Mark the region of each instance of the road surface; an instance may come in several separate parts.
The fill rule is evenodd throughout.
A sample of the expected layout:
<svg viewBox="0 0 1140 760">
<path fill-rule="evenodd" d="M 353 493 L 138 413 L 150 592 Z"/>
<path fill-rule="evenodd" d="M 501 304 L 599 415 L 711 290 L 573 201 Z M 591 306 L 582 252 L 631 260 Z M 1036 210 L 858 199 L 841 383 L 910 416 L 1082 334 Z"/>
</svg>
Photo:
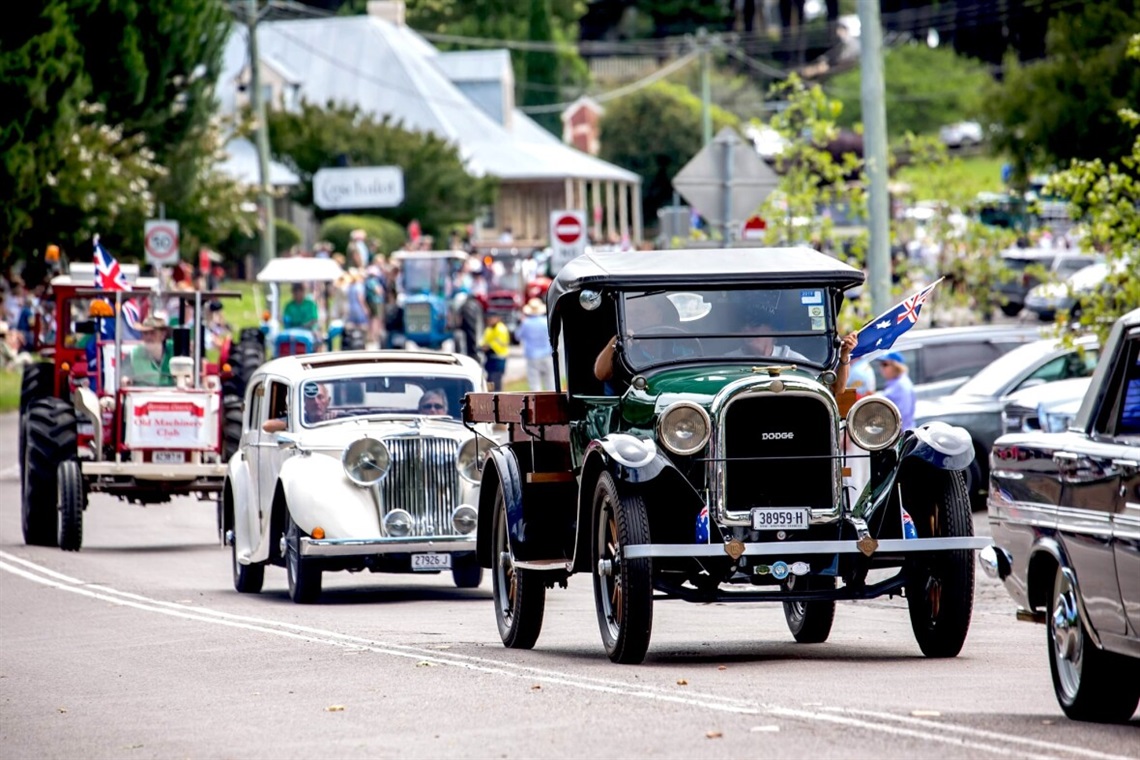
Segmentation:
<svg viewBox="0 0 1140 760">
<path fill-rule="evenodd" d="M 145 508 L 94 495 L 87 513 L 82 553 L 23 546 L 20 531 L 15 416 L 0 419 L 0 755 L 7 758 L 473 757 L 703 757 L 1048 758 L 1106 760 L 1138 756 L 1140 719 L 1127 726 L 1084 725 L 1065 720 L 1052 695 L 1043 627 L 1014 621 L 1011 602 L 996 582 L 980 577 L 973 626 L 961 656 L 937 662 L 922 657 L 912 637 L 901 599 L 840 604 L 830 642 L 812 646 L 793 644 L 778 606 L 657 604 L 649 659 L 641 666 L 613 666 L 602 653 L 588 577 L 572 577 L 569 589 L 549 592 L 545 628 L 533 652 L 502 648 L 493 619 L 488 576 L 479 590 L 457 591 L 446 576 L 325 575 L 326 592 L 317 606 L 297 606 L 288 601 L 284 570 L 270 567 L 262 595 L 241 596 L 232 589 L 228 551 L 217 542 L 213 504 L 185 499 Z"/>
</svg>

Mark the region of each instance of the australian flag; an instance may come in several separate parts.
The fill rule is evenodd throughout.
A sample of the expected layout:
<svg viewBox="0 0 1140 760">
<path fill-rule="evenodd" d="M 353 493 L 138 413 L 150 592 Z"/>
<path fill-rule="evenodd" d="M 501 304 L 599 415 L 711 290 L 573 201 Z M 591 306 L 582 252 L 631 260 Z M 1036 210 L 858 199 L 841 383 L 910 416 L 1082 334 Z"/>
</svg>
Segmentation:
<svg viewBox="0 0 1140 760">
<path fill-rule="evenodd" d="M 851 355 L 853 359 L 875 351 L 889 349 L 897 339 L 917 322 L 921 308 L 933 290 L 943 278 L 939 279 L 907 298 L 862 327 L 858 333 L 858 342 Z"/>
<path fill-rule="evenodd" d="M 109 291 L 130 291 L 131 287 L 117 260 L 100 244 L 98 234 L 93 239 L 95 274 L 95 287 Z"/>
</svg>

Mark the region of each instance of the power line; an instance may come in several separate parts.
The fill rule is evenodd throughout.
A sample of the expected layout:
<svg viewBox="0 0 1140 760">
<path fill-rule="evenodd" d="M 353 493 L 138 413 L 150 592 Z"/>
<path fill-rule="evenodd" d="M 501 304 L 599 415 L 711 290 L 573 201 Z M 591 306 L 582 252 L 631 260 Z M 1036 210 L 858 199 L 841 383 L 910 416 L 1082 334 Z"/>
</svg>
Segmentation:
<svg viewBox="0 0 1140 760">
<path fill-rule="evenodd" d="M 698 55 L 697 51 L 692 51 L 641 79 L 634 82 L 603 93 L 589 96 L 598 103 L 607 102 L 644 88 L 677 71 L 691 63 Z M 560 112 L 574 103 L 574 101 L 560 103 L 521 107 L 520 110 L 527 114 Z"/>
</svg>

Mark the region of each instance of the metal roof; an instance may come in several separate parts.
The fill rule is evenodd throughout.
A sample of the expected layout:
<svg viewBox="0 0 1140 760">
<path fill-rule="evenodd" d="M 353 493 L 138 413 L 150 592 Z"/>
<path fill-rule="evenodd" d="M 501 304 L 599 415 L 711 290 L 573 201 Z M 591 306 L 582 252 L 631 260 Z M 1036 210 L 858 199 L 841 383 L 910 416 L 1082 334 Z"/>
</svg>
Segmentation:
<svg viewBox="0 0 1140 760">
<path fill-rule="evenodd" d="M 441 53 L 410 28 L 367 15 L 287 21 L 267 21 L 259 24 L 259 49 L 264 59 L 282 63 L 299 79 L 299 98 L 315 104 L 334 103 L 359 106 L 364 112 L 385 116 L 411 130 L 431 133 L 455 144 L 471 172 L 516 181 L 577 179 L 640 182 L 638 175 L 567 146 L 515 108 L 508 128 L 487 115 L 450 80 L 445 72 L 453 66 L 441 62 Z M 223 59 L 218 95 L 222 113 L 233 114 L 237 111 L 236 83 L 248 59 L 246 28 L 239 25 L 233 28 Z"/>
<path fill-rule="evenodd" d="M 865 277 L 862 272 L 830 256 L 806 247 L 791 248 L 703 249 L 590 253 L 573 259 L 560 270 L 549 290 L 548 304 L 552 313 L 563 296 L 587 287 L 602 287 L 610 289 L 630 289 L 679 285 L 691 287 L 758 284 L 795 284 L 828 285 L 846 289 L 862 283 Z"/>
<path fill-rule="evenodd" d="M 257 185 L 259 181 L 259 170 L 256 149 L 253 143 L 244 138 L 236 137 L 227 142 L 224 148 L 227 158 L 215 166 L 233 179 L 248 185 Z M 300 178 L 282 163 L 270 160 L 268 166 L 270 184 L 274 186 L 291 186 L 300 184 Z"/>
</svg>

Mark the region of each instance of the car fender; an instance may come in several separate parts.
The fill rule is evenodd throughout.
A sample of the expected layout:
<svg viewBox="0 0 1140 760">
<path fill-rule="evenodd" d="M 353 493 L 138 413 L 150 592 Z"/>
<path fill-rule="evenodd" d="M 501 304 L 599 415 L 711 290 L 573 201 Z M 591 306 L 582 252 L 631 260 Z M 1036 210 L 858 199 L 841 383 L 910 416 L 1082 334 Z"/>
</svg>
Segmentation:
<svg viewBox="0 0 1140 760">
<path fill-rule="evenodd" d="M 1055 565 L 1060 567 L 1076 592 L 1080 616 L 1087 632 L 1097 648 L 1103 648 L 1101 640 L 1091 621 L 1075 570 L 1069 561 L 1062 545 L 1052 536 L 1042 536 L 1035 543 L 1029 554 L 1026 573 L 1026 595 L 1031 607 L 1035 609 L 1043 598 L 1046 615 L 1050 612 L 1055 574 L 1042 572 L 1046 569 Z"/>
<path fill-rule="evenodd" d="M 646 483 L 658 477 L 666 469 L 675 469 L 670 460 L 660 451 L 652 440 L 639 438 L 633 435 L 622 433 L 613 433 L 590 442 L 585 453 L 584 462 L 589 460 L 593 456 L 601 456 L 606 468 L 618 482 L 639 483 Z"/>
<path fill-rule="evenodd" d="M 318 526 L 324 530 L 325 537 L 331 539 L 362 538 L 375 538 L 382 535 L 378 509 L 372 488 L 358 486 L 348 479 L 339 458 L 318 454 L 291 457 L 284 462 L 279 473 L 279 485 L 282 490 L 290 516 L 301 530 L 309 534 Z"/>
<path fill-rule="evenodd" d="M 963 428 L 938 421 L 933 421 L 917 428 L 905 431 L 894 447 L 872 454 L 872 471 L 877 471 L 876 461 L 886 457 L 894 458 L 894 464 L 878 483 L 871 482 L 860 496 L 853 510 L 854 515 L 867 521 L 890 500 L 902 463 L 907 460 L 917 461 L 935 469 L 946 471 L 963 471 L 974 461 L 975 454 L 971 435 Z"/>
<path fill-rule="evenodd" d="M 240 449 L 231 458 L 228 464 L 223 494 L 228 491 L 233 500 L 229 506 L 233 512 L 231 516 L 234 533 L 233 540 L 239 555 L 250 553 L 256 542 L 248 535 L 249 517 L 249 509 L 257 509 L 253 491 L 253 482 L 245 452 Z"/>
<path fill-rule="evenodd" d="M 509 447 L 499 446 L 491 450 L 483 466 L 483 473 L 479 490 L 477 532 L 477 555 L 482 566 L 490 568 L 493 543 L 496 493 L 501 487 L 506 512 L 508 541 L 513 556 L 526 538 L 526 525 L 523 518 L 522 497 L 522 481 L 519 464 L 516 455 Z"/>
</svg>

